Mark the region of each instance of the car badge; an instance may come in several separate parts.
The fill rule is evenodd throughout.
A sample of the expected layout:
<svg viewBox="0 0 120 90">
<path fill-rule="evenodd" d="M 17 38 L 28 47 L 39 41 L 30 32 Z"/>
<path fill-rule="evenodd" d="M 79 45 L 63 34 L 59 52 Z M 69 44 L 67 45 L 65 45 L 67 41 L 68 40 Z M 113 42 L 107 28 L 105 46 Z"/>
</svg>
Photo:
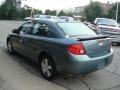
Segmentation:
<svg viewBox="0 0 120 90">
<path fill-rule="evenodd" d="M 103 40 L 99 39 L 100 40 L 97 40 L 99 46 L 103 46 Z"/>
</svg>

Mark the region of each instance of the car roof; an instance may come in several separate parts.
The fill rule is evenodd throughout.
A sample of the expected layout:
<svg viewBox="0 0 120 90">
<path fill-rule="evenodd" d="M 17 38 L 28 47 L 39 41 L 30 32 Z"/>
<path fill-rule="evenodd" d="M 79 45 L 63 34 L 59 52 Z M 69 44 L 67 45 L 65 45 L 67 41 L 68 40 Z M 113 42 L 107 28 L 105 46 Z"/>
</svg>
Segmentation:
<svg viewBox="0 0 120 90">
<path fill-rule="evenodd" d="M 32 21 L 34 24 L 37 23 L 42 22 L 54 24 L 57 23 L 80 23 L 80 21 L 67 20 L 61 19 L 44 19 L 42 20 Z M 25 23 L 31 23 L 31 21 L 28 21 Z"/>
<path fill-rule="evenodd" d="M 79 21 L 70 20 L 58 19 L 47 19 L 43 20 L 36 21 L 38 22 L 45 22 L 58 23 L 68 23 L 77 22 Z"/>
<path fill-rule="evenodd" d="M 114 20 L 116 19 L 106 18 L 95 18 L 98 19 L 105 19 Z"/>
</svg>

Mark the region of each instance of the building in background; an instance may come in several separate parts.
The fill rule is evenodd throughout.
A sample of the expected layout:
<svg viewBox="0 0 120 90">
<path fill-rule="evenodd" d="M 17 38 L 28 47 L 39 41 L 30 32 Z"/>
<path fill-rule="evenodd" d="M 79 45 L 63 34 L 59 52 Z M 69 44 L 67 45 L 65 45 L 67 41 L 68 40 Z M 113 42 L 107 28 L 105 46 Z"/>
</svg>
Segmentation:
<svg viewBox="0 0 120 90">
<path fill-rule="evenodd" d="M 80 7 L 75 7 L 74 11 L 75 15 L 81 15 L 83 13 L 86 6 L 78 6 Z"/>
<path fill-rule="evenodd" d="M 101 7 L 104 9 L 104 13 L 107 14 L 108 14 L 108 12 L 112 7 L 112 3 L 111 5 L 108 1 L 108 3 L 100 3 Z"/>
</svg>

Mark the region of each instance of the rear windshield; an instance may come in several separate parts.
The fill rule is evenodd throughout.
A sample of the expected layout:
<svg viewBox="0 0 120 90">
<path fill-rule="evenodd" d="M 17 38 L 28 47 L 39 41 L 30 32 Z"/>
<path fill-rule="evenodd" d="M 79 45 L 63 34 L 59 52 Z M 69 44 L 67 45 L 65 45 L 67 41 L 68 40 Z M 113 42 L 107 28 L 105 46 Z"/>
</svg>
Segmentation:
<svg viewBox="0 0 120 90">
<path fill-rule="evenodd" d="M 84 34 L 87 35 L 85 34 L 90 35 L 96 35 L 96 33 L 91 29 L 89 27 L 82 23 L 78 23 L 74 22 L 76 23 L 58 23 L 59 27 L 63 30 L 65 34 L 70 36 L 71 35 L 82 35 Z"/>
<path fill-rule="evenodd" d="M 118 27 L 116 26 L 118 25 L 116 21 L 111 19 L 98 19 L 97 22 L 98 25 L 105 25 Z"/>
</svg>

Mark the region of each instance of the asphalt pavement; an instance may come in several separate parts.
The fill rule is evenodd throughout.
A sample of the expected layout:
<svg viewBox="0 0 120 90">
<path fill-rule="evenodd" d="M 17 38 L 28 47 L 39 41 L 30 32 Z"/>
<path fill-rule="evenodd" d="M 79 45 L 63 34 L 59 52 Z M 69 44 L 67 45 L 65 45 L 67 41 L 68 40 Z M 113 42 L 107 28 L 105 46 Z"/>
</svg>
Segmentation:
<svg viewBox="0 0 120 90">
<path fill-rule="evenodd" d="M 6 47 L 6 39 L 7 35 L 11 30 L 16 28 L 25 22 L 21 21 L 0 21 L 0 90 L 120 90 L 120 46 L 113 46 L 114 54 L 114 58 L 112 64 L 110 65 L 106 68 L 102 70 L 97 71 L 89 74 L 85 77 L 82 77 L 84 76 L 78 74 L 76 75 L 62 75 L 56 79 L 52 81 L 48 81 L 42 78 L 41 74 L 40 74 L 36 64 L 28 59 L 19 54 L 12 55 L 8 54 Z"/>
</svg>

